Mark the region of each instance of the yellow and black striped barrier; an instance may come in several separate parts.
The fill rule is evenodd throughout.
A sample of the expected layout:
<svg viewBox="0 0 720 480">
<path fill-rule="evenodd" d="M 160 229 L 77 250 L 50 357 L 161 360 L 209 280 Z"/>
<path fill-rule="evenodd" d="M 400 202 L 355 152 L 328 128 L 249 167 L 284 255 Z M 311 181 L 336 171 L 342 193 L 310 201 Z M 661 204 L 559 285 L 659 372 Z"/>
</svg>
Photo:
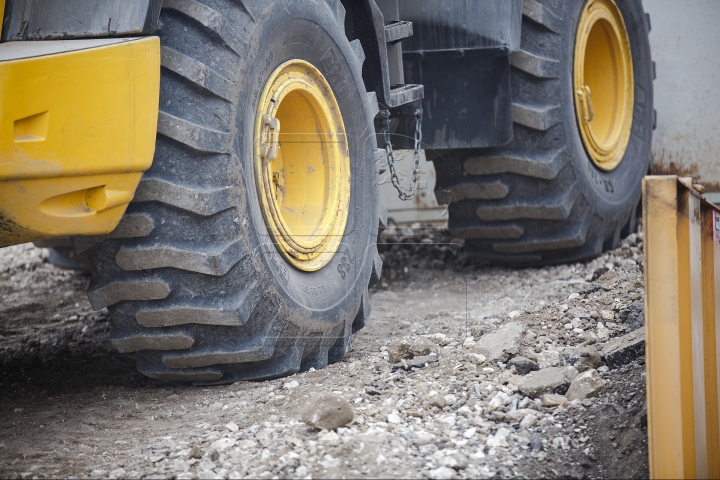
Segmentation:
<svg viewBox="0 0 720 480">
<path fill-rule="evenodd" d="M 692 185 L 691 179 L 672 176 L 648 176 L 643 183 L 647 389 L 650 474 L 652 478 L 720 478 L 720 451 L 718 415 L 718 404 L 720 381 L 720 306 L 716 305 L 716 299 L 720 299 L 720 209 L 701 197 L 702 187 Z"/>
</svg>

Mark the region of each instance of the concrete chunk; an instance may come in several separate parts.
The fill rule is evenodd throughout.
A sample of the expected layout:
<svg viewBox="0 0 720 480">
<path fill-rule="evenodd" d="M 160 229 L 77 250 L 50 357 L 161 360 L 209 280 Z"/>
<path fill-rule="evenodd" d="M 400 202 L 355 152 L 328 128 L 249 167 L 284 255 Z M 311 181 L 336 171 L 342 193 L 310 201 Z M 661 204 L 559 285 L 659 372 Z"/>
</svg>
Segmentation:
<svg viewBox="0 0 720 480">
<path fill-rule="evenodd" d="M 531 398 L 537 398 L 547 393 L 563 394 L 566 392 L 571 382 L 578 374 L 577 370 L 573 367 L 551 367 L 532 372 L 523 377 L 513 377 L 513 381 L 517 382 L 516 384 L 521 393 Z"/>
<path fill-rule="evenodd" d="M 477 342 L 474 349 L 485 356 L 489 362 L 506 362 L 510 358 L 518 353 L 522 336 L 526 329 L 525 325 L 516 322 L 512 322 L 504 325 L 494 332 L 482 336 Z"/>
<path fill-rule="evenodd" d="M 606 363 L 609 367 L 614 368 L 624 365 L 634 360 L 645 353 L 645 341 L 644 328 L 639 328 L 623 336 L 614 338 L 607 342 L 602 351 Z"/>
</svg>

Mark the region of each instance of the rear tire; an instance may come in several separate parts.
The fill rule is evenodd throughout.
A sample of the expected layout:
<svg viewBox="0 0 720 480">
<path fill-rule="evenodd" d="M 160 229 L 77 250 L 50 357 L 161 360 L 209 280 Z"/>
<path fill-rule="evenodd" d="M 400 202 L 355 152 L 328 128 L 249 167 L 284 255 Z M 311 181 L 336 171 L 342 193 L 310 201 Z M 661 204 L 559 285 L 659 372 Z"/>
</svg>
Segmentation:
<svg viewBox="0 0 720 480">
<path fill-rule="evenodd" d="M 200 383 L 222 383 L 280 377 L 339 360 L 351 347 L 352 333 L 363 326 L 369 314 L 368 286 L 379 277 L 381 265 L 376 246 L 380 210 L 377 201 L 373 119 L 378 110 L 375 95 L 365 92 L 361 74 L 364 55 L 358 41 L 350 43 L 344 35 L 344 10 L 339 0 L 282 2 L 262 0 L 164 0 L 161 16 L 162 72 L 157 145 L 153 165 L 145 175 L 124 218 L 116 231 L 100 241 L 76 238 L 76 248 L 88 250 L 93 276 L 87 295 L 95 309 L 107 307 L 112 317 L 111 341 L 122 352 L 135 352 L 139 371 L 152 378 Z M 321 71 L 331 86 L 345 125 L 350 161 L 350 195 L 347 226 L 336 254 L 323 268 L 312 272 L 296 269 L 281 256 L 271 238 L 260 210 L 253 169 L 255 124 L 258 97 L 270 75 L 283 61 L 302 59 Z"/>
<path fill-rule="evenodd" d="M 614 170 L 604 171 L 590 161 L 579 132 L 574 103 L 573 66 L 576 32 L 585 1 L 545 0 L 524 0 L 521 50 L 511 56 L 511 85 L 513 97 L 514 138 L 508 145 L 489 149 L 442 151 L 433 159 L 437 173 L 436 194 L 440 202 L 449 203 L 449 228 L 466 239 L 467 252 L 496 263 L 535 265 L 574 261 L 595 256 L 618 245 L 619 239 L 635 230 L 637 207 L 640 201 L 642 179 L 651 164 L 651 144 L 653 124 L 653 73 L 646 20 L 640 0 L 618 0 L 617 4 L 627 29 L 634 74 L 634 100 L 631 133 L 623 158 Z"/>
</svg>

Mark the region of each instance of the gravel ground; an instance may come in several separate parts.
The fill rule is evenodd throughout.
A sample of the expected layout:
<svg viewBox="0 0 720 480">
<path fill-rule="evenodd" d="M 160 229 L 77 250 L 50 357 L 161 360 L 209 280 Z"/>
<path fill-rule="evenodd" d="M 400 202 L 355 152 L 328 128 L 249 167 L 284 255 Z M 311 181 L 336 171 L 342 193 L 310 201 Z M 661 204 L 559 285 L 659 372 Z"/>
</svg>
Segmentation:
<svg viewBox="0 0 720 480">
<path fill-rule="evenodd" d="M 541 477 L 604 478 L 648 476 L 643 341 L 642 236 L 633 234 L 618 250 L 586 263 L 531 269 L 512 269 L 482 264 L 465 258 L 460 242 L 435 229 L 390 229 L 381 240 L 385 267 L 383 281 L 371 296 L 373 313 L 367 327 L 356 335 L 353 350 L 340 362 L 322 369 L 271 381 L 205 388 L 160 383 L 137 374 L 131 356 L 117 354 L 108 342 L 109 321 L 106 311 L 92 312 L 84 293 L 89 277 L 57 269 L 47 263 L 47 251 L 26 245 L 0 249 L 0 477 L 165 478 L 430 478 Z M 324 416 L 345 425 L 334 430 L 317 430 L 301 420 Z"/>
</svg>

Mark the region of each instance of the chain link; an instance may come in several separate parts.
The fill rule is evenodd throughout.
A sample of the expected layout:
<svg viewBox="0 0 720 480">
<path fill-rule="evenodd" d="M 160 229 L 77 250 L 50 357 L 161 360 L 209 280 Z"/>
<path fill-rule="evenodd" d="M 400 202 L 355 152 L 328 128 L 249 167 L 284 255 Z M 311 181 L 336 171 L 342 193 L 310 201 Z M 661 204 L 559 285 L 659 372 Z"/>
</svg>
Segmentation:
<svg viewBox="0 0 720 480">
<path fill-rule="evenodd" d="M 398 196 L 401 200 L 406 201 L 413 199 L 419 182 L 419 173 L 420 151 L 422 140 L 422 132 L 421 128 L 423 112 L 422 108 L 417 108 L 414 113 L 415 118 L 414 149 L 414 160 L 413 171 L 409 191 L 405 191 L 401 188 L 395 165 L 395 159 L 389 132 L 390 118 L 390 111 L 384 108 L 380 112 L 382 119 L 382 128 L 385 144 L 385 151 L 393 185 L 398 192 Z"/>
</svg>

